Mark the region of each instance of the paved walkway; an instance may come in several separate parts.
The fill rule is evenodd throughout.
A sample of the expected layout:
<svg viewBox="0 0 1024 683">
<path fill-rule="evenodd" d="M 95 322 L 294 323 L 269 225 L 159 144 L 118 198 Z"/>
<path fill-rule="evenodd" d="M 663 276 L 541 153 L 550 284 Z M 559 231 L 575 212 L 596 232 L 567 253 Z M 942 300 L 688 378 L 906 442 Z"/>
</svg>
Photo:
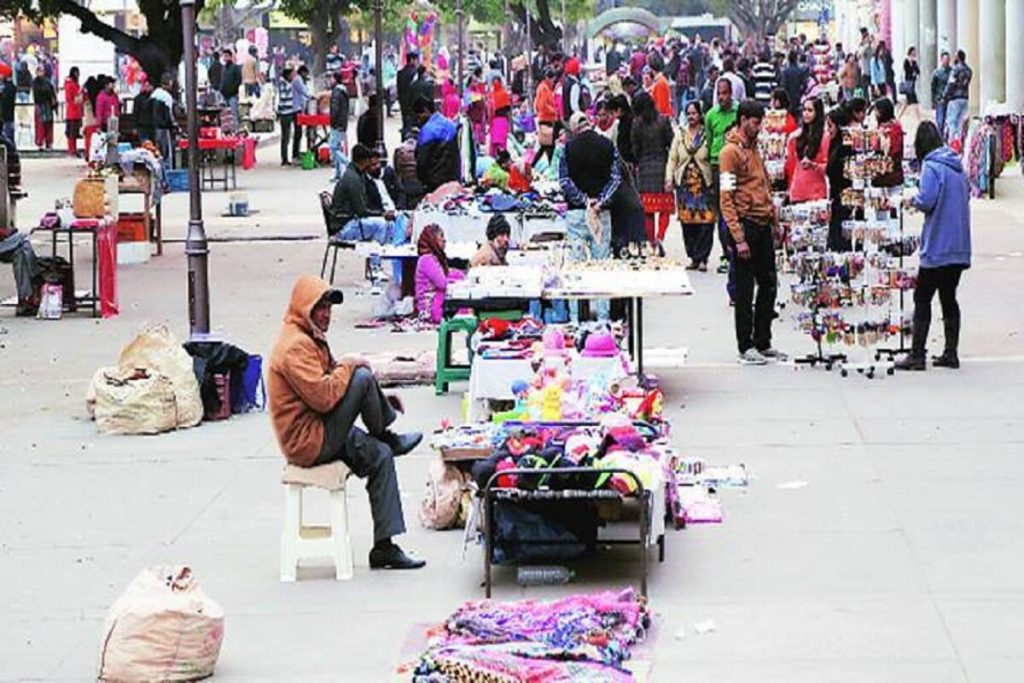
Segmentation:
<svg viewBox="0 0 1024 683">
<path fill-rule="evenodd" d="M 755 478 L 747 493 L 725 492 L 725 524 L 670 533 L 665 564 L 652 566 L 650 593 L 658 619 L 652 649 L 655 681 L 1014 681 L 1024 669 L 1024 500 L 1017 490 L 1024 476 L 1024 337 L 1024 266 L 1024 184 L 1014 167 L 997 187 L 998 200 L 974 203 L 976 260 L 963 282 L 964 369 L 871 380 L 820 371 L 735 366 L 731 321 L 719 275 L 696 275 L 697 297 L 653 302 L 648 309 L 648 345 L 690 347 L 691 368 L 662 373 L 675 442 L 687 452 L 720 463 L 744 462 Z M 265 415 L 256 414 L 157 437 L 100 437 L 86 419 L 83 396 L 94 369 L 114 362 L 119 350 L 145 321 L 166 322 L 179 334 L 186 334 L 185 260 L 180 242 L 159 259 L 119 270 L 122 316 L 101 322 L 74 316 L 54 323 L 15 319 L 0 309 L 0 398 L 0 577 L 0 680 L 85 680 L 94 674 L 103 615 L 139 569 L 156 562 L 187 562 L 227 613 L 226 636 L 216 678 L 243 681 L 384 681 L 414 623 L 441 619 L 467 598 L 481 597 L 481 554 L 475 547 L 462 562 L 459 532 L 426 532 L 415 518 L 431 453 L 422 448 L 398 463 L 409 533 L 400 542 L 429 559 L 428 568 L 416 573 L 371 573 L 366 566 L 370 537 L 368 504 L 358 485 L 350 493 L 356 560 L 355 580 L 336 584 L 326 568 L 306 570 L 296 585 L 277 582 L 278 538 L 282 521 L 279 456 Z M 210 260 L 214 328 L 252 352 L 269 353 L 295 276 L 319 268 L 323 241 L 251 242 L 214 243 Z M 204 194 L 208 230 L 213 237 L 254 238 L 319 235 L 322 230 L 313 192 L 327 185 L 328 171 L 281 170 L 263 150 L 259 169 L 239 176 L 258 214 L 250 219 L 219 218 L 227 193 Z M 329 337 L 336 351 L 432 348 L 433 337 L 351 329 L 373 309 L 359 282 L 359 265 L 349 254 L 339 281 L 348 295 Z M 497 597 L 538 596 L 626 584 L 636 579 L 632 554 L 624 549 L 565 588 L 519 589 L 510 572 L 499 573 Z M 58 196 L 69 196 L 75 169 L 68 161 L 28 160 L 24 171 L 31 197 L 21 216 L 35 217 Z M 403 426 L 427 431 L 460 414 L 458 394 L 436 398 L 428 387 L 402 390 L 409 412 Z M 176 194 L 167 201 L 167 236 L 184 237 L 187 198 Z M 810 351 L 810 342 L 783 320 L 776 324 L 779 346 L 791 352 Z M 693 623 L 714 619 L 717 632 L 695 636 Z M 2 269 L 0 292 L 13 290 L 9 269 Z M 779 489 L 779 483 L 809 481 L 801 490 Z M 681 251 L 679 232 L 672 233 L 671 250 Z"/>
</svg>

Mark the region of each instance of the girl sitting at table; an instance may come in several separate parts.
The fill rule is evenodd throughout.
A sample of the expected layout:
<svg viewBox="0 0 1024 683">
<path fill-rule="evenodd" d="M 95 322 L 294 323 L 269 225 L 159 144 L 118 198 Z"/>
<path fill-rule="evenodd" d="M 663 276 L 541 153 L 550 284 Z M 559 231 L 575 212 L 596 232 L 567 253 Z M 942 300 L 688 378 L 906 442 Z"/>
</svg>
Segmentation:
<svg viewBox="0 0 1024 683">
<path fill-rule="evenodd" d="M 420 318 L 438 325 L 442 318 L 447 285 L 452 282 L 464 279 L 465 275 L 462 271 L 450 270 L 445 252 L 446 240 L 443 230 L 436 224 L 431 224 L 424 227 L 417 241 L 417 252 L 419 256 L 416 267 L 415 278 L 415 297 L 416 309 Z"/>
</svg>

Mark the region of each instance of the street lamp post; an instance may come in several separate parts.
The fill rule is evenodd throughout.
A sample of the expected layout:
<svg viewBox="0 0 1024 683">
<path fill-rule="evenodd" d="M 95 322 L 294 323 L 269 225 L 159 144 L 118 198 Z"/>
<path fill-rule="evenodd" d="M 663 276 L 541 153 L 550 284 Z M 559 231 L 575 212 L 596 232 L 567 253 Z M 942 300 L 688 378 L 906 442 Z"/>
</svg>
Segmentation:
<svg viewBox="0 0 1024 683">
<path fill-rule="evenodd" d="M 464 96 L 464 63 L 465 59 L 464 30 L 464 13 L 462 0 L 456 0 L 456 11 L 458 38 L 458 52 L 459 52 L 457 73 L 460 98 Z"/>
<path fill-rule="evenodd" d="M 375 48 L 375 69 L 376 91 L 378 99 L 378 105 L 376 113 L 378 138 L 378 145 L 377 150 L 382 159 L 386 156 L 384 116 L 384 109 L 383 102 L 384 98 L 383 73 L 383 41 L 382 20 L 383 4 L 382 0 L 375 0 L 373 5 L 374 13 Z"/>
<path fill-rule="evenodd" d="M 189 189 L 190 193 L 190 213 L 185 250 L 188 262 L 188 296 L 190 331 L 192 337 L 208 335 L 210 331 L 208 264 L 208 243 L 203 225 L 198 157 L 197 71 L 195 39 L 196 35 L 196 21 L 195 0 L 180 0 L 183 32 L 185 72 L 185 89 L 187 118 Z"/>
</svg>

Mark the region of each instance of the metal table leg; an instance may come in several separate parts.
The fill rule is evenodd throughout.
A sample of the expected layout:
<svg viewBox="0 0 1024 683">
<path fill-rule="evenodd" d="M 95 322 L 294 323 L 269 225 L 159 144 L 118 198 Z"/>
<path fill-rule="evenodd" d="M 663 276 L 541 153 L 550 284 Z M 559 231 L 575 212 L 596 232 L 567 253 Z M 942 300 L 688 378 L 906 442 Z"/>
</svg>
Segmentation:
<svg viewBox="0 0 1024 683">
<path fill-rule="evenodd" d="M 644 353 L 643 330 L 643 298 L 638 296 L 635 300 L 636 312 L 636 356 L 638 371 L 638 375 L 640 379 L 644 379 L 644 372 L 643 357 Z"/>
<path fill-rule="evenodd" d="M 485 488 L 483 494 L 485 541 L 485 598 L 491 598 L 492 580 L 493 527 L 493 516 L 491 506 L 492 502 L 489 489 Z"/>
</svg>

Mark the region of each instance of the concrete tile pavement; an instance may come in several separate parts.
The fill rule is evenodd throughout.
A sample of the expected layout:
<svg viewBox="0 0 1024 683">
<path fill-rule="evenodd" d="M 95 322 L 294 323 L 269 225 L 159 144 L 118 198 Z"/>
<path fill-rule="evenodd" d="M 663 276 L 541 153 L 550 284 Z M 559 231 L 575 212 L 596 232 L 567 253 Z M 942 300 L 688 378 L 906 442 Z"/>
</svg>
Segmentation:
<svg viewBox="0 0 1024 683">
<path fill-rule="evenodd" d="M 1024 248 L 1016 220 L 1024 197 L 1024 184 L 1016 175 L 1000 182 L 998 201 L 974 203 L 976 263 L 963 279 L 964 369 L 868 380 L 815 370 L 735 367 L 730 313 L 720 293 L 721 276 L 696 274 L 694 299 L 653 301 L 647 309 L 648 346 L 689 346 L 691 368 L 661 372 L 675 441 L 686 451 L 719 463 L 744 462 L 755 478 L 747 492 L 725 491 L 726 523 L 669 533 L 666 563 L 651 565 L 650 594 L 660 618 L 652 647 L 655 681 L 1013 681 L 1020 674 L 1022 544 L 1020 399 L 1024 392 L 1020 253 Z M 278 539 L 281 521 L 280 459 L 264 414 L 155 437 L 101 437 L 85 418 L 83 395 L 94 369 L 115 362 L 118 351 L 145 321 L 166 322 L 179 334 L 185 333 L 185 263 L 181 244 L 170 244 L 165 257 L 119 270 L 122 316 L 100 322 L 72 316 L 56 324 L 14 319 L 0 309 L 0 399 L 0 577 L 0 680 L 83 680 L 92 676 L 105 609 L 144 565 L 162 562 L 190 562 L 207 590 L 228 611 L 226 638 L 217 679 L 383 681 L 414 624 L 442 618 L 467 598 L 481 597 L 481 552 L 473 547 L 462 562 L 460 532 L 426 532 L 415 518 L 431 455 L 423 448 L 398 462 L 409 534 L 401 542 L 430 560 L 426 570 L 405 575 L 369 572 L 370 512 L 360 485 L 350 491 L 357 573 L 352 583 L 333 582 L 325 565 L 306 569 L 296 585 L 277 583 Z M 269 353 L 295 275 L 319 268 L 322 241 L 214 243 L 211 253 L 214 327 L 252 352 Z M 328 172 L 283 170 L 266 165 L 242 178 L 262 212 L 250 221 L 209 218 L 214 236 L 317 235 L 321 227 L 312 195 Z M 354 329 L 370 313 L 374 299 L 359 295 L 359 263 L 344 254 L 338 281 L 348 294 L 329 337 L 336 350 L 433 348 L 432 336 Z M 498 575 L 497 597 L 552 596 L 569 591 L 636 584 L 637 568 L 632 549 L 618 549 L 580 567 L 577 581 L 565 588 L 520 589 L 508 570 Z M 401 390 L 409 410 L 402 425 L 426 431 L 459 413 L 459 396 L 435 397 L 428 387 Z M 25 169 L 35 209 L 70 191 L 71 164 L 29 159 Z M 809 352 L 810 344 L 784 319 L 775 325 L 780 349 Z M 167 206 L 168 234 L 184 235 L 184 197 L 173 196 Z M 227 200 L 223 192 L 203 195 L 208 217 Z M 715 619 L 717 632 L 697 637 L 692 624 Z M 9 269 L 0 270 L 0 291 L 12 290 Z M 779 490 L 779 483 L 809 481 L 803 490 Z M 310 515 L 325 515 L 323 500 L 311 502 Z"/>
</svg>

